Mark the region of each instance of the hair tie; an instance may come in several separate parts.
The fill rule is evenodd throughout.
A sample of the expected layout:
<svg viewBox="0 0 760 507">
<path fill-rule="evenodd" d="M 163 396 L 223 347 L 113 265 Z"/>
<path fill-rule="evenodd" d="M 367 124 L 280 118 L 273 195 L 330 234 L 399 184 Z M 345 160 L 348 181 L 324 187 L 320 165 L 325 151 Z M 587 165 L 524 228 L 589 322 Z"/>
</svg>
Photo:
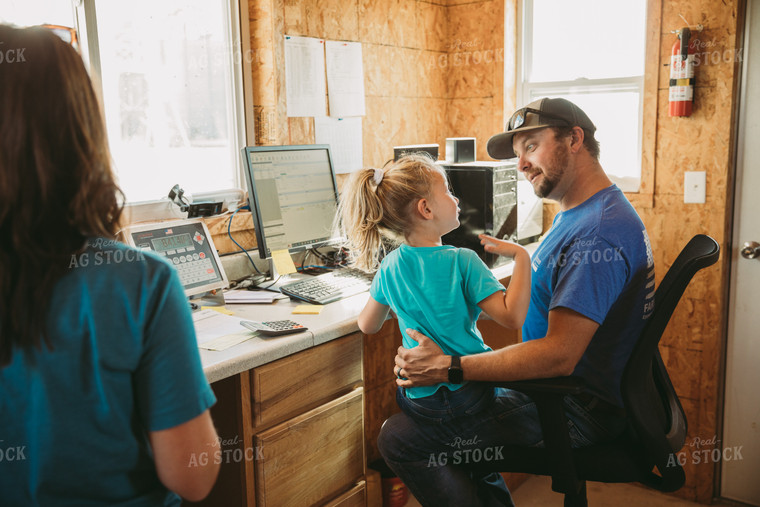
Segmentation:
<svg viewBox="0 0 760 507">
<path fill-rule="evenodd" d="M 374 174 L 373 179 L 376 185 L 379 185 L 383 179 L 384 175 L 384 170 L 382 169 L 374 169 Z"/>
</svg>

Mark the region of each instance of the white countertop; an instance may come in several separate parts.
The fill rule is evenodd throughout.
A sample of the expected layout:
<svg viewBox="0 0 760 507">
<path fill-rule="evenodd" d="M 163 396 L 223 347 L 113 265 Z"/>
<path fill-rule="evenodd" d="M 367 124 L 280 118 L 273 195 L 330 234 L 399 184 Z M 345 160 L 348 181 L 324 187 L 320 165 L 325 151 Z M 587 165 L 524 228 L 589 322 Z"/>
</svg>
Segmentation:
<svg viewBox="0 0 760 507">
<path fill-rule="evenodd" d="M 308 331 L 275 337 L 263 337 L 254 334 L 251 339 L 222 351 L 214 351 L 199 349 L 204 372 L 210 383 L 229 377 L 292 354 L 346 335 L 358 331 L 357 318 L 369 297 L 369 291 L 324 306 L 322 311 L 319 315 L 292 314 L 293 308 L 304 303 L 286 299 L 278 300 L 271 304 L 227 304 L 225 308 L 234 312 L 234 316 L 249 320 L 293 320 L 307 327 Z M 513 263 L 509 262 L 492 270 L 499 281 L 508 278 L 512 272 Z M 200 305 L 207 304 L 202 300 L 196 300 Z"/>
</svg>

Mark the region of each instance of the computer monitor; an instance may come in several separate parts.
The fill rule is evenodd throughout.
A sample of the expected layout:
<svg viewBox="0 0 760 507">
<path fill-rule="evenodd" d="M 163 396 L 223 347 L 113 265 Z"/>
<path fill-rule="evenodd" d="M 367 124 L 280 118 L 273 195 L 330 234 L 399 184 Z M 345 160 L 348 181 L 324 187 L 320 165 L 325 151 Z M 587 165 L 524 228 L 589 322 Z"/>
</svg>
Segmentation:
<svg viewBox="0 0 760 507">
<path fill-rule="evenodd" d="M 260 259 L 270 258 L 273 251 L 286 249 L 293 253 L 310 248 L 333 243 L 340 238 L 334 235 L 333 226 L 338 204 L 338 191 L 328 145 L 294 145 L 290 146 L 258 146 L 246 147 L 242 150 L 250 203 Z"/>
</svg>

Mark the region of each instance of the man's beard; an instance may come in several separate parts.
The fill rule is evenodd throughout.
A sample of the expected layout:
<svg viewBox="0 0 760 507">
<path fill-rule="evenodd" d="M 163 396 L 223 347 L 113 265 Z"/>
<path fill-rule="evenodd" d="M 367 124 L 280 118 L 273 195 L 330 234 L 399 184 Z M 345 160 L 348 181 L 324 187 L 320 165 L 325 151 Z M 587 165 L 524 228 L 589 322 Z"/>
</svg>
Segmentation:
<svg viewBox="0 0 760 507">
<path fill-rule="evenodd" d="M 550 171 L 546 171 L 543 167 L 539 168 L 542 179 L 538 186 L 534 186 L 535 195 L 541 198 L 549 196 L 561 179 L 566 169 L 569 156 L 569 149 L 564 145 L 558 145 L 553 157 L 549 164 L 546 166 Z"/>
</svg>

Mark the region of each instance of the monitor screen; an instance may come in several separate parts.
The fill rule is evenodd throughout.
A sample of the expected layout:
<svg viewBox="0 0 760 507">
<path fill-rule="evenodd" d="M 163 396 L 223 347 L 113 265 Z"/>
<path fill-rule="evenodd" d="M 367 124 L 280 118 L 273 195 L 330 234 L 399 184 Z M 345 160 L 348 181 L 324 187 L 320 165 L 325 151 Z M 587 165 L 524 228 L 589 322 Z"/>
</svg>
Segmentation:
<svg viewBox="0 0 760 507">
<path fill-rule="evenodd" d="M 287 249 L 292 252 L 332 242 L 336 238 L 333 233 L 333 225 L 338 203 L 338 193 L 328 145 L 300 145 L 296 146 L 265 146 L 247 147 L 243 149 L 249 197 L 260 257 L 264 259 L 271 256 L 272 251 Z"/>
</svg>

